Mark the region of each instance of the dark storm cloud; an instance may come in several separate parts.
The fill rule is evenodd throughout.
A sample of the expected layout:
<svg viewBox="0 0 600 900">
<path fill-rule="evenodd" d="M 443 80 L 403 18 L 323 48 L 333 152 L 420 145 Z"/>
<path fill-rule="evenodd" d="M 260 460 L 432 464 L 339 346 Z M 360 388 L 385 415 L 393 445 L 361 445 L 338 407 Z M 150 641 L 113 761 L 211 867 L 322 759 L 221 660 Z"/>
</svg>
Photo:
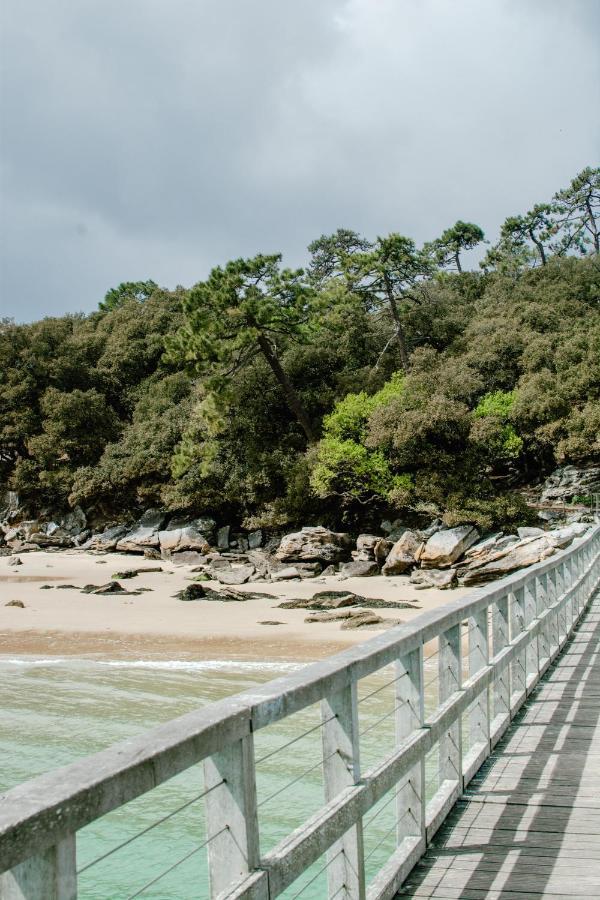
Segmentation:
<svg viewBox="0 0 600 900">
<path fill-rule="evenodd" d="M 2 27 L 2 313 L 20 319 L 93 308 L 108 287 L 126 279 L 151 278 L 169 286 L 194 283 L 213 264 L 235 256 L 282 249 L 291 264 L 302 262 L 308 241 L 343 224 L 372 236 L 394 229 L 428 240 L 458 217 L 479 221 L 492 237 L 503 218 L 549 196 L 583 166 L 594 162 L 600 138 L 597 113 L 599 4 L 592 0 L 303 0 L 300 4 L 275 0 L 102 0 L 5 0 Z"/>
</svg>

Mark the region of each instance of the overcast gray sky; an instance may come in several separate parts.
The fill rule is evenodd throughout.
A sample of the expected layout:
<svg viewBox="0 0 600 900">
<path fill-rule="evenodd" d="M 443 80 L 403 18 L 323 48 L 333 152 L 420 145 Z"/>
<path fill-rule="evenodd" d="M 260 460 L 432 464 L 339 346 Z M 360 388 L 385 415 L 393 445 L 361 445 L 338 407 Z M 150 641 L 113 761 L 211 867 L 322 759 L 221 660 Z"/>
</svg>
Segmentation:
<svg viewBox="0 0 600 900">
<path fill-rule="evenodd" d="M 22 320 L 95 308 L 107 289 L 124 280 L 152 279 L 166 286 L 189 285 L 205 276 L 211 266 L 237 256 L 281 250 L 290 264 L 302 264 L 308 242 L 343 225 L 372 237 L 395 230 L 426 241 L 459 218 L 478 222 L 493 239 L 503 218 L 548 198 L 586 164 L 597 164 L 600 136 L 598 111 L 600 5 L 596 0 L 125 0 L 2 0 L 1 46 L 1 313 Z"/>
</svg>

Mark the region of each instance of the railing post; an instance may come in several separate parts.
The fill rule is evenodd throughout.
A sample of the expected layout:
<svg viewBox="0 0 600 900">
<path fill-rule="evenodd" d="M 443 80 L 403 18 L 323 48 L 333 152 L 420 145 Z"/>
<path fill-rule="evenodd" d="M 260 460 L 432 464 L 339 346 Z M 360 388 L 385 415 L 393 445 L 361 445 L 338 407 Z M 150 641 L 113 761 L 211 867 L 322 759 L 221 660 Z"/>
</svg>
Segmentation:
<svg viewBox="0 0 600 900">
<path fill-rule="evenodd" d="M 414 731 L 422 727 L 424 720 L 423 646 L 400 658 L 396 664 L 396 687 L 395 694 L 396 720 L 396 739 L 398 744 Z M 399 846 L 406 837 L 416 837 L 424 838 L 426 830 L 425 815 L 426 798 L 425 793 L 425 757 L 424 754 L 399 785 L 397 792 L 397 841 Z"/>
<path fill-rule="evenodd" d="M 76 839 L 74 833 L 39 855 L 31 857 L 0 876 L 0 897 L 4 900 L 77 900 L 76 849 Z"/>
<path fill-rule="evenodd" d="M 527 690 L 530 690 L 537 680 L 539 669 L 539 649 L 537 635 L 529 640 L 526 648 L 525 659 L 525 677 Z M 537 615 L 537 603 L 536 596 L 537 584 L 535 578 L 531 578 L 524 586 L 524 624 L 526 628 L 533 623 Z"/>
<path fill-rule="evenodd" d="M 494 724 L 491 737 L 496 740 L 510 720 L 510 666 L 506 665 L 499 671 L 495 669 L 493 687 L 493 708 Z M 492 604 L 492 631 L 493 655 L 495 656 L 509 644 L 509 601 L 507 595 Z"/>
<path fill-rule="evenodd" d="M 461 689 L 462 679 L 461 624 L 447 630 L 439 635 L 439 701 L 441 706 L 455 691 Z M 441 788 L 444 781 L 453 781 L 457 783 L 459 794 L 462 790 L 462 725 L 460 715 L 446 733 L 441 736 L 439 742 L 439 783 Z"/>
<path fill-rule="evenodd" d="M 558 611 L 554 610 L 549 616 L 549 647 L 551 660 L 553 660 L 557 654 L 560 646 L 559 627 L 559 620 Z M 548 607 L 553 606 L 557 599 L 556 578 L 555 569 L 550 569 L 547 574 L 547 603 Z"/>
<path fill-rule="evenodd" d="M 540 674 L 544 671 L 549 663 L 550 657 L 549 624 L 548 618 L 544 617 L 538 635 L 538 661 Z M 548 606 L 548 598 L 547 575 L 544 573 L 536 577 L 536 613 L 539 618 Z"/>
<path fill-rule="evenodd" d="M 204 761 L 204 773 L 206 796 L 206 821 L 207 831 L 210 897 L 214 898 L 243 877 L 259 867 L 259 835 L 257 811 L 253 735 L 247 735 Z"/>
<path fill-rule="evenodd" d="M 329 802 L 343 790 L 360 781 L 360 771 L 357 696 L 356 682 L 349 687 L 324 699 L 321 704 L 323 759 L 325 801 Z M 358 820 L 341 839 L 332 846 L 327 854 L 329 862 L 327 869 L 329 897 L 341 895 L 344 900 L 365 900 L 365 882 L 362 820 Z"/>
<path fill-rule="evenodd" d="M 565 586 L 565 579 L 564 562 L 560 562 L 555 568 L 556 576 L 557 598 L 561 598 L 559 609 L 559 634 L 561 648 L 566 641 L 570 631 L 566 606 L 566 602 L 564 598 Z"/>
<path fill-rule="evenodd" d="M 488 610 L 487 608 L 469 618 L 469 675 L 473 676 L 489 663 L 489 654 Z M 487 685 L 472 705 L 469 718 L 470 753 L 477 746 L 489 746 L 489 719 L 489 691 Z"/>
<path fill-rule="evenodd" d="M 511 715 L 515 713 L 525 697 L 526 691 L 526 649 L 518 652 L 511 666 L 511 696 L 510 701 Z M 523 631 L 524 623 L 524 589 L 520 588 L 509 594 L 510 635 L 512 643 Z"/>
</svg>

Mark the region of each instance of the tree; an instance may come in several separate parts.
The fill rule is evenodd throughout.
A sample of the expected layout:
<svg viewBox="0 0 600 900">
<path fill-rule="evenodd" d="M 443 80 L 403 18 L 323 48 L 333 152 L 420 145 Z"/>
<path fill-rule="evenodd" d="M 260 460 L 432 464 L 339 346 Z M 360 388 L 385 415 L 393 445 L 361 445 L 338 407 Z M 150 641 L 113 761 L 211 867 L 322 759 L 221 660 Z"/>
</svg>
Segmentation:
<svg viewBox="0 0 600 900">
<path fill-rule="evenodd" d="M 440 237 L 427 246 L 432 253 L 438 265 L 444 267 L 453 264 L 459 273 L 463 273 L 460 256 L 463 251 L 472 249 L 486 239 L 484 233 L 478 225 L 458 220 L 453 226 L 445 230 Z"/>
<path fill-rule="evenodd" d="M 552 217 L 555 210 L 551 204 L 537 204 L 526 214 L 507 218 L 502 226 L 500 244 L 504 241 L 513 246 L 517 252 L 530 241 L 539 257 L 541 265 L 546 265 L 550 240 L 557 230 L 557 226 Z"/>
<path fill-rule="evenodd" d="M 373 245 L 352 230 L 341 228 L 331 235 L 323 235 L 311 243 L 308 247 L 311 257 L 308 272 L 311 283 L 317 288 L 321 288 L 329 279 L 343 275 L 346 260 L 357 252 L 365 252 L 371 249 Z"/>
<path fill-rule="evenodd" d="M 410 361 L 408 346 L 403 322 L 401 305 L 406 299 L 412 289 L 425 277 L 433 273 L 433 266 L 426 252 L 417 250 L 414 241 L 402 235 L 394 233 L 384 238 L 378 237 L 372 248 L 367 251 L 344 256 L 343 264 L 345 276 L 352 291 L 362 295 L 370 308 L 375 311 L 388 307 L 394 323 L 394 337 L 398 345 L 402 366 L 405 371 L 409 369 Z"/>
<path fill-rule="evenodd" d="M 560 217 L 560 225 L 564 232 L 562 245 L 567 248 L 575 247 L 583 253 L 587 251 L 587 246 L 591 244 L 595 253 L 600 253 L 600 227 L 598 221 L 598 216 L 600 209 L 600 168 L 587 167 L 571 181 L 570 187 L 555 193 L 556 211 Z"/>
<path fill-rule="evenodd" d="M 99 302 L 99 309 L 103 311 L 108 311 L 119 307 L 130 300 L 134 300 L 138 302 L 144 302 L 158 289 L 158 285 L 152 280 L 147 281 L 127 282 L 120 283 L 117 288 L 111 288 L 106 294 L 103 301 Z"/>
<path fill-rule="evenodd" d="M 280 362 L 280 344 L 290 340 L 303 340 L 307 336 L 312 291 L 304 278 L 303 270 L 280 269 L 281 254 L 273 255 L 258 255 L 251 259 L 231 261 L 224 267 L 214 267 L 206 281 L 197 283 L 183 303 L 186 323 L 170 343 L 169 357 L 173 360 L 182 359 L 191 364 L 199 374 L 205 376 L 208 389 L 218 392 L 227 387 L 233 375 L 248 364 L 257 353 L 262 354 L 282 389 L 288 405 L 304 432 L 309 443 L 313 443 L 316 438 L 311 421 L 298 394 Z"/>
</svg>

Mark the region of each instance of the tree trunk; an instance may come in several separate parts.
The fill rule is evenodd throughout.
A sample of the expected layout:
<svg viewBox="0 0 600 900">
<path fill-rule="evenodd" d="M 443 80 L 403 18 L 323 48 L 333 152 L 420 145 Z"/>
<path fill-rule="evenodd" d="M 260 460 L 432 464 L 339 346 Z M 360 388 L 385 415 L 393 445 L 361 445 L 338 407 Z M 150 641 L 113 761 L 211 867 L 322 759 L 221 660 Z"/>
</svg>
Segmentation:
<svg viewBox="0 0 600 900">
<path fill-rule="evenodd" d="M 595 252 L 600 254 L 600 238 L 593 210 L 588 198 L 585 203 L 588 214 L 589 223 L 588 228 L 592 235 Z"/>
<path fill-rule="evenodd" d="M 537 239 L 534 235 L 533 231 L 529 231 L 530 238 L 535 245 L 539 253 L 542 265 L 545 266 L 547 262 L 545 251 L 542 242 Z"/>
<path fill-rule="evenodd" d="M 264 334 L 259 331 L 258 342 L 260 349 L 272 370 L 283 390 L 289 407 L 306 435 L 309 444 L 315 443 L 317 438 L 301 400 L 282 367 L 276 353 L 271 344 Z"/>
<path fill-rule="evenodd" d="M 408 371 L 409 367 L 409 356 L 407 348 L 405 334 L 397 304 L 393 291 L 388 279 L 385 278 L 387 298 L 391 309 L 396 331 L 396 337 L 399 348 L 400 356 L 404 371 Z"/>
<path fill-rule="evenodd" d="M 462 273 L 462 267 L 460 261 L 460 256 L 458 250 L 455 254 L 455 256 L 456 266 L 459 273 Z"/>
</svg>

